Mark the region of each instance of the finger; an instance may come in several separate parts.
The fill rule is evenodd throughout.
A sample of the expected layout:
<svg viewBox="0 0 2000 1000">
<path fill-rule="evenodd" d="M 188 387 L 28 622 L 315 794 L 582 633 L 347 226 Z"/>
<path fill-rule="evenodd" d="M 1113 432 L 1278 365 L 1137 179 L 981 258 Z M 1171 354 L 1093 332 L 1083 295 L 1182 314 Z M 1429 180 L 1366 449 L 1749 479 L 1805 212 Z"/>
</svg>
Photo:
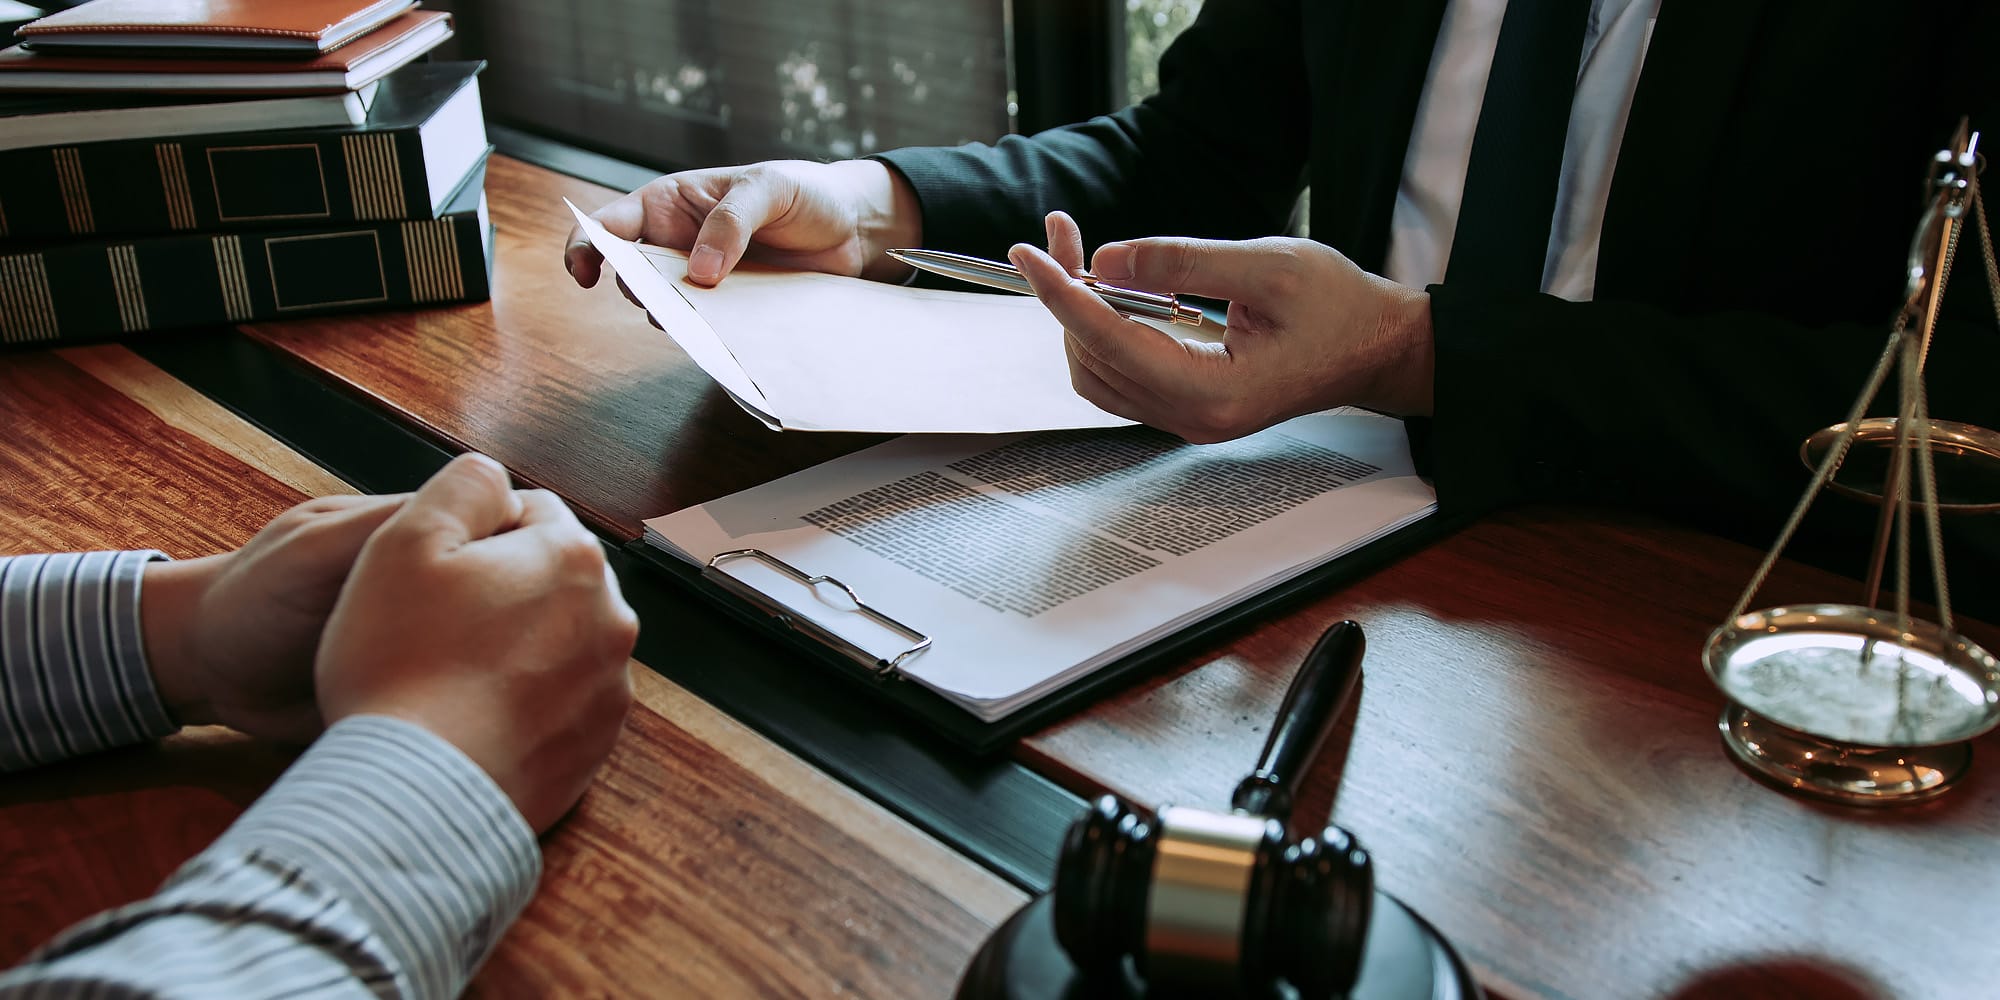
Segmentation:
<svg viewBox="0 0 2000 1000">
<path fill-rule="evenodd" d="M 628 301 L 633 306 L 644 309 L 644 305 L 623 281 L 621 276 L 613 276 L 619 291 Z"/>
<path fill-rule="evenodd" d="M 1299 262 L 1294 252 L 1278 241 L 1218 241 L 1183 238 L 1148 238 L 1101 246 L 1091 260 L 1093 274 L 1107 282 L 1145 290 L 1195 294 L 1234 301 L 1243 300 L 1259 305 L 1283 294 L 1287 282 L 1294 282 Z"/>
<path fill-rule="evenodd" d="M 602 256 L 590 243 L 580 226 L 573 226 L 565 241 L 564 262 L 566 270 L 581 288 L 593 288 L 601 275 Z"/>
<path fill-rule="evenodd" d="M 644 215 L 643 196 L 640 191 L 633 191 L 591 213 L 591 217 L 612 234 L 628 240 L 635 239 L 643 232 Z M 590 244 L 580 226 L 573 226 L 565 243 L 564 262 L 567 270 L 581 287 L 592 288 L 601 277 L 602 257 Z"/>
<path fill-rule="evenodd" d="M 1008 258 L 1022 271 L 1035 293 L 1076 340 L 1078 347 L 1127 379 L 1161 399 L 1172 398 L 1197 375 L 1191 369 L 1191 359 L 1176 340 L 1147 325 L 1122 317 L 1085 284 L 1064 272 L 1055 261 L 1033 246 L 1021 244 L 1012 249 Z"/>
<path fill-rule="evenodd" d="M 519 527 L 526 528 L 542 525 L 574 525 L 581 530 L 581 524 L 567 505 L 553 492 L 543 489 L 516 491 L 521 505 L 521 512 L 517 523 Z"/>
<path fill-rule="evenodd" d="M 320 506 L 320 513 L 291 536 L 286 546 L 297 561 L 290 564 L 301 577 L 319 579 L 336 587 L 343 581 L 365 543 L 411 499 L 411 493 L 345 499 L 337 506 Z"/>
<path fill-rule="evenodd" d="M 1111 386 L 1105 379 L 1087 365 L 1074 350 L 1066 351 L 1073 388 L 1080 397 L 1112 415 L 1139 422 L 1146 422 L 1142 410 Z M 1073 340 L 1066 337 L 1066 347 L 1074 346 Z"/>
<path fill-rule="evenodd" d="M 754 234 L 780 214 L 789 200 L 780 189 L 781 175 L 768 171 L 748 170 L 739 176 L 704 219 L 689 256 L 688 277 L 699 284 L 712 285 L 719 281 L 740 262 Z"/>
<path fill-rule="evenodd" d="M 296 506 L 293 511 L 316 516 L 332 514 L 360 506 L 368 506 L 388 501 L 399 503 L 408 499 L 411 494 L 405 493 L 377 495 L 349 493 L 345 494 L 331 494 L 310 499 Z"/>
<path fill-rule="evenodd" d="M 510 486 L 507 472 L 497 461 L 474 452 L 459 456 L 437 473 L 383 526 L 382 535 L 407 535 L 438 551 L 448 551 L 515 527 L 524 515 L 523 501 Z"/>
<path fill-rule="evenodd" d="M 1067 271 L 1073 274 L 1080 272 L 1084 268 L 1085 259 L 1080 228 L 1066 212 L 1056 211 L 1045 216 L 1045 226 L 1048 242 L 1048 253 Z"/>
<path fill-rule="evenodd" d="M 499 574 L 516 580 L 553 582 L 557 580 L 586 581 L 601 586 L 606 563 L 602 545 L 575 517 L 568 507 L 549 490 L 526 490 L 515 492 L 521 504 L 520 522 L 510 530 L 467 544 L 463 554 L 486 561 Z"/>
<path fill-rule="evenodd" d="M 1140 411 L 1155 411 L 1168 408 L 1166 402 L 1155 392 L 1126 376 L 1094 353 L 1071 333 L 1065 331 L 1064 339 L 1066 356 L 1071 365 L 1073 388 L 1077 382 L 1078 370 L 1089 374 L 1091 380 L 1103 386 L 1103 391 L 1118 398 L 1124 409 L 1117 414 L 1132 419 L 1144 419 L 1136 414 Z"/>
</svg>

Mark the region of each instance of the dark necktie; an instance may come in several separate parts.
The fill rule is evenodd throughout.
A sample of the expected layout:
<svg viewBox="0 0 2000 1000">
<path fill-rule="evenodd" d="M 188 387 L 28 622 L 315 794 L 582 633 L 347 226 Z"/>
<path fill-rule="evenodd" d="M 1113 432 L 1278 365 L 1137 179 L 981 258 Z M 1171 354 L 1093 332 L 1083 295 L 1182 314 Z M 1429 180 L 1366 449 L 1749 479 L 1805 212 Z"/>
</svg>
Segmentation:
<svg viewBox="0 0 2000 1000">
<path fill-rule="evenodd" d="M 1447 282 L 1510 290 L 1539 291 L 1546 260 L 1561 163 L 1590 0 L 1508 0 L 1476 129 L 1446 276 Z"/>
</svg>

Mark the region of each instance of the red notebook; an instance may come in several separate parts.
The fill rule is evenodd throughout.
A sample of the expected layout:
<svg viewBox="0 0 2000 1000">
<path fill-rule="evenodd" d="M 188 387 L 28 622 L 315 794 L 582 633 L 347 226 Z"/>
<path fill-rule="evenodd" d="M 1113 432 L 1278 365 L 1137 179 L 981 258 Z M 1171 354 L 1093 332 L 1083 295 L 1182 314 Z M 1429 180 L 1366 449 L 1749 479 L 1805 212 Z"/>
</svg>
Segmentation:
<svg viewBox="0 0 2000 1000">
<path fill-rule="evenodd" d="M 46 52 L 78 52 L 142 55 L 161 52 L 184 54 L 270 55 L 309 58 L 355 40 L 416 5 L 416 0 L 92 0 L 79 6 L 37 20 L 15 31 L 18 38 L 29 48 Z"/>
<path fill-rule="evenodd" d="M 18 45 L 0 52 L 0 91 L 161 91 L 187 93 L 316 93 L 359 89 L 417 58 L 452 35 L 450 16 L 445 12 L 410 11 L 354 41 L 313 59 L 285 61 L 210 59 L 199 60 L 63 55 L 28 51 Z"/>
</svg>

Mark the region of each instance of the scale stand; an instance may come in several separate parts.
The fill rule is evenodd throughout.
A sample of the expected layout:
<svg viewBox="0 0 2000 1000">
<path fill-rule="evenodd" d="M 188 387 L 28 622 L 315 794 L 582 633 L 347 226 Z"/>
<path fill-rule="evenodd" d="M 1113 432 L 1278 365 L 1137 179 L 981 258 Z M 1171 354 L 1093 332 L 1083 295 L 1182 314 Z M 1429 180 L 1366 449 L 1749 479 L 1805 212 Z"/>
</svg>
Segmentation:
<svg viewBox="0 0 2000 1000">
<path fill-rule="evenodd" d="M 1922 377 L 1942 298 L 1968 214 L 1975 221 L 1996 313 L 2000 316 L 2000 278 L 1979 192 L 1979 136 L 1962 120 L 1950 148 L 1939 151 L 1930 168 L 1930 202 L 1911 244 L 1906 299 L 1894 321 L 1888 343 L 1846 419 L 1809 437 L 1801 455 L 1815 472 L 1804 494 L 1725 622 L 1710 635 L 1703 650 L 1703 667 L 1730 702 L 1719 722 L 1725 749 L 1755 777 L 1807 797 L 1855 805 L 1905 804 L 1928 800 L 1948 790 L 1970 767 L 1970 740 L 2000 724 L 2000 662 L 1953 629 L 1941 539 L 1940 512 L 1975 513 L 2000 510 L 2000 494 L 1980 487 L 2000 481 L 2000 435 L 1981 427 L 1931 420 Z M 1804 604 L 1749 611 L 1750 603 L 1822 488 L 1879 503 L 1880 513 L 1861 604 Z M 1915 619 L 1909 613 L 1912 483 L 1914 473 L 1938 607 L 1937 623 Z M 1863 419 L 1893 369 L 1898 377 L 1898 417 Z M 1878 606 L 1892 540 L 1895 557 L 1893 609 Z"/>
</svg>

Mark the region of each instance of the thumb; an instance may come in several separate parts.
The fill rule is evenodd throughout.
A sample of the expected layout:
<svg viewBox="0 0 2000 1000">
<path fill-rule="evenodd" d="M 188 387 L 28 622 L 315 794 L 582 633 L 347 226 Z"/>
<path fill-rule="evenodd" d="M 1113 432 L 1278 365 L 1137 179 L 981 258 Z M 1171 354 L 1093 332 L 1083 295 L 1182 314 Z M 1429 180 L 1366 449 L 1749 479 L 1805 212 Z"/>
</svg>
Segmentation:
<svg viewBox="0 0 2000 1000">
<path fill-rule="evenodd" d="M 752 169 L 744 172 L 706 215 L 696 236 L 689 256 L 688 277 L 699 284 L 713 285 L 733 270 L 745 253 L 753 235 L 780 214 L 791 200 L 792 190 L 779 187 L 788 184 L 778 172 Z"/>
<path fill-rule="evenodd" d="M 1092 259 L 1092 273 L 1106 283 L 1157 292 L 1186 293 L 1234 301 L 1261 302 L 1280 295 L 1291 257 L 1271 241 L 1219 241 L 1188 238 L 1149 238 L 1102 245 Z"/>
<path fill-rule="evenodd" d="M 515 527 L 522 515 L 521 500 L 510 487 L 507 471 L 494 460 L 478 453 L 466 453 L 454 459 L 430 479 L 382 528 L 381 534 L 423 539 L 422 543 L 443 552 Z"/>
</svg>

